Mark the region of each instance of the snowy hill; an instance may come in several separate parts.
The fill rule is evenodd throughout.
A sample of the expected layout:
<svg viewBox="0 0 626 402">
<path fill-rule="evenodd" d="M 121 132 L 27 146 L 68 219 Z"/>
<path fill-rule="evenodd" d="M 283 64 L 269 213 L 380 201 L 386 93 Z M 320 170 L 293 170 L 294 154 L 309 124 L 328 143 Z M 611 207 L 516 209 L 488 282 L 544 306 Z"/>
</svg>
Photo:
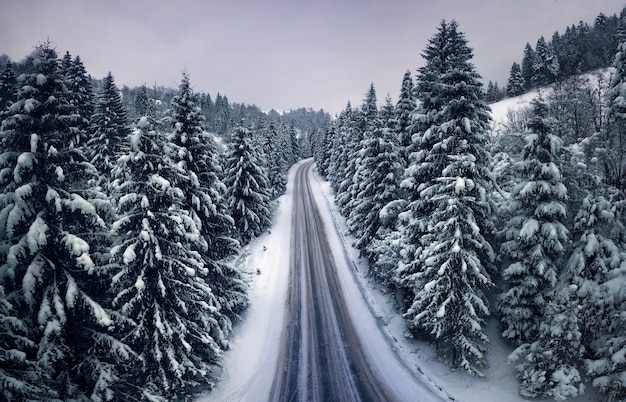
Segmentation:
<svg viewBox="0 0 626 402">
<path fill-rule="evenodd" d="M 533 99 L 540 97 L 546 97 L 551 95 L 554 91 L 554 86 L 551 85 L 531 90 L 524 94 L 515 97 L 507 98 L 489 105 L 491 107 L 494 132 L 497 133 L 500 126 L 506 123 L 509 114 L 513 111 L 519 111 L 529 107 Z M 596 90 L 600 84 L 605 88 L 608 84 L 614 69 L 612 67 L 592 71 L 569 79 L 568 80 L 577 79 L 592 84 Z"/>
</svg>

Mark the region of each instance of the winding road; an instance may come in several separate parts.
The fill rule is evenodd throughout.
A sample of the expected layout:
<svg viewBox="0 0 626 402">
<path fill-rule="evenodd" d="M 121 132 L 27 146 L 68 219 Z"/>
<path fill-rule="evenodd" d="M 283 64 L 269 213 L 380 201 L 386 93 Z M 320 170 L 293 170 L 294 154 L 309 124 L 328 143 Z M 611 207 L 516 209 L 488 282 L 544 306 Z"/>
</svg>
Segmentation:
<svg viewBox="0 0 626 402">
<path fill-rule="evenodd" d="M 335 261 L 310 182 L 313 161 L 307 161 L 300 166 L 295 174 L 293 206 L 289 287 L 287 312 L 275 377 L 271 388 L 270 401 L 437 401 L 450 400 L 425 379 L 413 373 L 405 374 L 410 379 L 400 378 L 404 394 L 397 392 L 398 384 L 387 384 L 387 376 L 381 375 L 381 371 L 387 368 L 376 368 L 376 359 L 369 355 L 367 350 L 350 314 L 350 307 L 344 297 Z M 409 391 L 411 399 L 407 399 L 407 382 L 413 381 L 416 385 Z M 382 357 L 388 360 L 399 360 L 390 350 L 390 356 Z"/>
</svg>

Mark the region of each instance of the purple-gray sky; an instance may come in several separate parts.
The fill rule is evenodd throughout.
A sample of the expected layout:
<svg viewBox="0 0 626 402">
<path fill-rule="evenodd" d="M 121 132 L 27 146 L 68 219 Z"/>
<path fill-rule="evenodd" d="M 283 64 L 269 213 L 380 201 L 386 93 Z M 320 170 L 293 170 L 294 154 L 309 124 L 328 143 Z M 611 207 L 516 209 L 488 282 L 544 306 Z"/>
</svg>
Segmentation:
<svg viewBox="0 0 626 402">
<path fill-rule="evenodd" d="M 511 64 L 521 60 L 524 45 L 529 42 L 534 46 L 540 34 L 550 39 L 555 30 L 563 32 L 567 26 L 582 20 L 591 24 L 600 12 L 610 15 L 620 12 L 626 0 L 204 0 L 0 0 L 0 51 L 17 61 L 30 53 L 35 45 L 49 38 L 62 56 L 67 49 L 73 56 L 80 55 L 89 73 L 99 79 L 111 70 L 119 87 L 154 84 L 176 88 L 185 68 L 190 74 L 195 90 L 209 92 L 213 98 L 219 92 L 228 96 L 231 101 L 255 104 L 263 109 L 322 108 L 334 114 L 343 109 L 347 100 L 359 106 L 371 81 L 375 84 L 380 104 L 388 93 L 395 102 L 404 72 L 408 69 L 414 72 L 422 63 L 421 53 L 441 19 L 456 19 L 474 51 L 474 63 L 482 77 L 505 86 Z"/>
</svg>

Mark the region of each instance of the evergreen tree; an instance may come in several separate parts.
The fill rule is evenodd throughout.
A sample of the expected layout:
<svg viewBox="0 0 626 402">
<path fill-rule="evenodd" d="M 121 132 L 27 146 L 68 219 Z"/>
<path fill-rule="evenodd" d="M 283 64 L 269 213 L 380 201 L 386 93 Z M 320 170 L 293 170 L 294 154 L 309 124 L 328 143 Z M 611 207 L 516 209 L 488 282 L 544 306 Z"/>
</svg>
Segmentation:
<svg viewBox="0 0 626 402">
<path fill-rule="evenodd" d="M 201 248 L 196 250 L 202 257 L 204 270 L 199 273 L 210 287 L 222 309 L 221 313 L 227 315 L 218 324 L 223 332 L 229 332 L 231 325 L 230 320 L 247 305 L 246 287 L 237 268 L 225 260 L 237 253 L 239 245 L 233 237 L 234 221 L 228 214 L 228 206 L 225 199 L 226 188 L 219 178 L 220 169 L 216 159 L 217 150 L 213 137 L 203 130 L 203 119 L 197 96 L 191 89 L 188 75 L 184 73 L 178 95 L 174 96 L 171 102 L 172 111 L 171 122 L 173 129 L 172 138 L 173 148 L 172 159 L 181 171 L 178 182 L 173 183 L 185 194 L 184 208 L 196 223 L 202 236 L 195 244 Z"/>
<path fill-rule="evenodd" d="M 2 189 L 0 196 L 0 278 L 3 291 L 0 347 L 6 359 L 0 359 L 0 375 L 8 388 L 6 395 L 20 399 L 22 391 L 28 393 L 27 399 L 103 399 L 112 392 L 111 387 L 116 378 L 115 365 L 123 363 L 129 352 L 125 346 L 108 335 L 108 329 L 115 324 L 115 316 L 103 307 L 106 274 L 92 261 L 89 244 L 97 232 L 105 230 L 105 224 L 82 191 L 95 170 L 85 159 L 80 149 L 71 145 L 76 131 L 73 109 L 60 73 L 57 55 L 48 42 L 37 48 L 31 60 L 33 72 L 22 75 L 17 99 L 3 124 Z M 26 381 L 23 389 L 17 381 Z"/>
<path fill-rule="evenodd" d="M 522 76 L 524 80 L 526 89 L 531 89 L 534 83 L 533 78 L 535 74 L 534 68 L 533 66 L 535 62 L 535 52 L 530 43 L 527 43 L 525 47 L 521 66 L 521 70 Z"/>
<path fill-rule="evenodd" d="M 214 129 L 217 134 L 224 135 L 228 134 L 232 125 L 231 120 L 231 107 L 226 96 L 222 96 L 218 93 L 216 98 L 215 105 L 216 114 L 215 118 Z"/>
<path fill-rule="evenodd" d="M 410 71 L 406 71 L 403 78 L 399 98 L 395 109 L 396 115 L 395 117 L 396 127 L 394 127 L 399 139 L 399 143 L 401 154 L 404 160 L 405 167 L 408 165 L 412 142 L 412 133 L 411 128 L 412 124 L 411 119 L 411 115 L 416 107 L 413 81 Z"/>
<path fill-rule="evenodd" d="M 607 131 L 604 135 L 602 147 L 604 154 L 603 156 L 605 168 L 605 174 L 608 184 L 626 192 L 626 105 L 623 98 L 626 94 L 626 16 L 620 19 L 618 31 L 619 44 L 615 56 L 613 64 L 616 72 L 612 75 L 606 97 L 607 109 Z"/>
<path fill-rule="evenodd" d="M 506 89 L 507 94 L 512 97 L 520 95 L 524 92 L 525 82 L 520 65 L 514 62 L 511 68 L 509 77 Z"/>
<path fill-rule="evenodd" d="M 285 160 L 284 153 L 280 151 L 279 142 L 279 136 L 274 122 L 271 121 L 266 132 L 264 147 L 268 164 L 268 176 L 272 199 L 276 199 L 285 192 L 287 183 L 286 169 L 287 161 Z"/>
<path fill-rule="evenodd" d="M 145 85 L 142 85 L 139 90 L 135 98 L 134 107 L 135 113 L 135 117 L 139 118 L 145 116 L 154 117 L 154 111 L 153 104 L 152 100 L 148 97 L 147 93 L 147 89 Z"/>
<path fill-rule="evenodd" d="M 554 122 L 547 118 L 547 105 L 536 99 L 533 106 L 533 116 L 528 126 L 531 131 L 527 137 L 522 160 L 518 165 L 519 174 L 523 180 L 513 189 L 511 197 L 514 202 L 513 218 L 508 221 L 504 230 L 506 240 L 502 247 L 502 251 L 512 263 L 502 271 L 506 287 L 499 299 L 504 329 L 503 336 L 520 344 L 531 342 L 537 339 L 543 312 L 550 300 L 549 296 L 556 284 L 559 273 L 559 263 L 569 238 L 569 233 L 564 224 L 566 209 L 564 202 L 568 195 L 557 164 L 562 141 L 551 132 Z"/>
<path fill-rule="evenodd" d="M 78 56 L 70 63 L 63 77 L 65 85 L 67 86 L 69 98 L 69 102 L 72 107 L 74 113 L 78 115 L 78 120 L 76 126 L 80 132 L 80 139 L 79 144 L 84 145 L 90 120 L 94 112 L 95 98 L 91 78 L 87 73 L 85 68 L 79 56 Z"/>
<path fill-rule="evenodd" d="M 583 350 L 577 316 L 578 312 L 578 306 L 569 286 L 561 285 L 556 295 L 547 303 L 538 332 L 538 337 L 536 341 L 519 346 L 510 356 L 510 360 L 514 361 L 523 357 L 523 361 L 517 366 L 521 395 L 528 398 L 540 397 L 545 398 L 553 398 L 557 401 L 565 401 L 582 393 L 582 378 L 575 364 L 581 356 Z"/>
<path fill-rule="evenodd" d="M 342 185 L 341 194 L 339 199 L 339 203 L 342 207 L 341 213 L 345 216 L 349 216 L 351 211 L 354 207 L 358 194 L 363 172 L 358 170 L 362 160 L 360 155 L 365 137 L 371 135 L 376 126 L 380 125 L 377 103 L 376 91 L 372 82 L 367 92 L 360 111 L 357 115 L 358 120 L 354 122 L 354 131 L 355 135 L 349 146 L 348 160 L 345 173 L 345 179 Z M 355 234 L 358 238 L 362 233 L 356 232 Z M 352 231 L 356 228 L 351 227 Z"/>
<path fill-rule="evenodd" d="M 347 166 L 348 162 L 349 144 L 352 139 L 352 129 L 353 111 L 350 102 L 348 102 L 345 109 L 339 115 L 337 123 L 337 134 L 333 140 L 333 150 L 331 154 L 331 164 L 329 170 L 331 185 L 336 194 L 335 197 L 338 203 L 341 187 L 345 179 Z"/>
<path fill-rule="evenodd" d="M 2 119 L 2 117 L 6 111 L 6 108 L 13 102 L 17 100 L 17 81 L 12 62 L 7 62 L 0 76 L 0 122 Z"/>
<path fill-rule="evenodd" d="M 88 157 L 99 172 L 102 179 L 108 182 L 118 157 L 127 152 L 126 146 L 130 132 L 130 128 L 127 113 L 122 103 L 120 93 L 114 81 L 114 76 L 109 72 L 103 81 L 102 87 L 90 121 L 90 129 L 91 137 L 88 141 L 86 149 Z"/>
<path fill-rule="evenodd" d="M 227 196 L 231 215 L 234 220 L 235 226 L 238 233 L 238 238 L 244 246 L 271 224 L 271 216 L 268 178 L 259 160 L 259 154 L 251 145 L 251 132 L 241 123 L 235 130 L 232 144 L 228 152 L 226 164 L 227 168 L 226 174 Z"/>
<path fill-rule="evenodd" d="M 535 49 L 535 57 L 533 67 L 534 74 L 532 78 L 532 82 L 534 86 L 538 86 L 548 84 L 553 82 L 558 78 L 560 71 L 560 65 L 554 49 L 550 43 L 546 42 L 545 38 L 542 35 L 538 40 Z"/>
<path fill-rule="evenodd" d="M 402 172 L 402 164 L 394 134 L 379 121 L 373 131 L 367 131 L 361 147 L 359 170 L 356 174 L 363 179 L 359 182 L 359 190 L 354 200 L 353 206 L 347 222 L 359 235 L 354 246 L 364 251 L 375 237 L 382 224 L 380 216 L 381 209 L 389 203 L 396 200 L 400 197 L 399 184 Z"/>
<path fill-rule="evenodd" d="M 185 195 L 178 185 L 188 179 L 180 168 L 168 161 L 169 148 L 164 135 L 156 130 L 152 117 L 143 116 L 139 121 L 132 137 L 130 152 L 120 158 L 114 172 L 116 180 L 115 193 L 119 219 L 113 225 L 116 243 L 111 251 L 113 261 L 118 267 L 111 286 L 113 306 L 127 318 L 127 324 L 117 328 L 117 335 L 128 343 L 138 356 L 134 364 L 124 367 L 123 378 L 129 383 L 135 383 L 135 387 L 128 386 L 123 390 L 129 399 L 168 400 L 192 391 L 198 387 L 210 387 L 214 378 L 213 373 L 225 342 L 225 335 L 219 324 L 221 320 L 220 305 L 206 279 L 207 268 L 198 250 L 202 248 L 200 226 L 185 209 Z"/>
<path fill-rule="evenodd" d="M 484 317 L 490 314 L 484 290 L 493 285 L 487 270 L 494 260 L 492 248 L 485 236 L 493 231 L 493 224 L 490 220 L 492 204 L 490 200 L 489 156 L 486 150 L 487 133 L 490 119 L 488 106 L 482 98 L 482 86 L 479 81 L 480 77 L 471 61 L 473 54 L 455 20 L 450 23 L 442 21 L 423 54 L 427 62 L 420 69 L 417 83 L 418 97 L 422 104 L 421 114 L 417 117 L 421 132 L 420 155 L 415 156 L 407 171 L 416 173 L 411 184 L 417 188 L 417 199 L 412 204 L 405 242 L 414 244 L 406 267 L 400 271 L 400 282 L 414 291 L 414 298 L 404 316 L 408 319 L 410 329 L 415 332 L 425 331 L 435 338 L 438 352 L 452 367 L 460 367 L 473 375 L 482 375 L 479 370 L 486 365 L 485 348 L 488 338 L 484 331 Z"/>
</svg>

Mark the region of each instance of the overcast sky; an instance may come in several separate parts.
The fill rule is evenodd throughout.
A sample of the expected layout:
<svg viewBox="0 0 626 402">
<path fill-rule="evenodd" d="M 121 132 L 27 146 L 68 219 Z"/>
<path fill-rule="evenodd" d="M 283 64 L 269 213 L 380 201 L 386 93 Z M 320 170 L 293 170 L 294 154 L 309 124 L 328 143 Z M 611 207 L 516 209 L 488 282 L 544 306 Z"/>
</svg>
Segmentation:
<svg viewBox="0 0 626 402">
<path fill-rule="evenodd" d="M 441 20 L 456 19 L 474 51 L 474 63 L 482 77 L 505 86 L 511 64 L 521 60 L 524 46 L 528 41 L 534 46 L 540 34 L 550 39 L 555 30 L 563 32 L 567 26 L 582 20 L 591 24 L 600 12 L 610 15 L 620 12 L 626 0 L 149 0 L 0 0 L 0 53 L 6 53 L 14 60 L 20 60 L 32 51 L 33 47 L 49 38 L 61 56 L 68 50 L 74 57 L 79 54 L 91 76 L 101 78 L 111 70 L 118 86 L 159 85 L 176 88 L 185 68 L 190 74 L 195 91 L 209 92 L 214 99 L 217 92 L 227 95 L 231 101 L 255 104 L 263 109 L 288 109 L 306 106 L 338 114 L 348 100 L 359 106 L 371 81 L 376 88 L 380 104 L 388 93 L 395 102 L 399 92 L 403 74 L 408 69 L 414 72 L 423 63 L 421 53 Z"/>
</svg>

